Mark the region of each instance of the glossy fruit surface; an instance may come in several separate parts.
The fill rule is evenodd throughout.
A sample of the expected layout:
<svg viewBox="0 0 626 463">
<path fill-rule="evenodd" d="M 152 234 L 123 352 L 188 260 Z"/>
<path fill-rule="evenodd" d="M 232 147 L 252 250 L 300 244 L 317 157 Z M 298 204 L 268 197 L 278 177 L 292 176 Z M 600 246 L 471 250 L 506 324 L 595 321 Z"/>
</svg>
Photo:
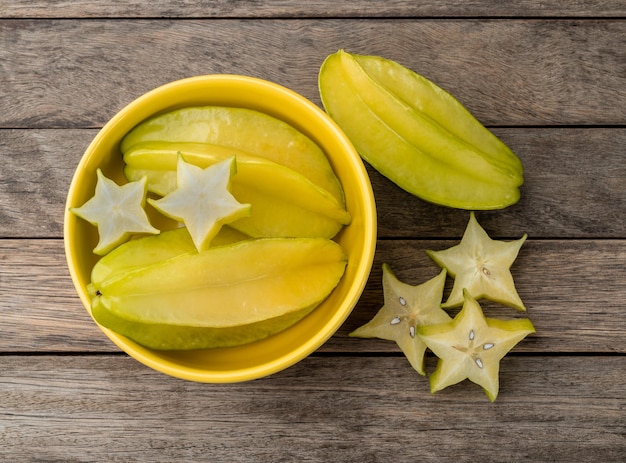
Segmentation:
<svg viewBox="0 0 626 463">
<path fill-rule="evenodd" d="M 521 162 L 510 150 L 483 126 L 452 96 L 426 79 L 392 61 L 377 57 L 353 55 L 340 50 L 325 59 L 319 73 L 319 88 L 322 101 L 326 110 L 348 135 L 363 158 L 385 176 L 409 192 L 433 203 L 464 209 L 500 209 L 515 203 L 519 198 L 519 186 L 523 183 Z"/>
<path fill-rule="evenodd" d="M 295 170 L 269 160 L 240 151 L 209 144 L 165 142 L 150 142 L 137 145 L 124 155 L 126 176 L 130 181 L 147 176 L 148 190 L 161 195 L 170 194 L 176 187 L 176 164 L 178 155 L 191 164 L 205 168 L 235 155 L 238 172 L 231 177 L 231 191 L 239 202 L 252 205 L 250 214 L 230 224 L 235 228 L 253 237 L 324 237 L 333 238 L 343 225 L 347 225 L 351 219 L 345 204 Z"/>
<path fill-rule="evenodd" d="M 402 351 L 413 368 L 421 375 L 425 375 L 424 360 L 426 345 L 417 335 L 417 328 L 422 325 L 445 323 L 451 321 L 450 316 L 440 307 L 446 278 L 446 271 L 441 271 L 439 275 L 417 286 L 412 286 L 398 280 L 388 265 L 384 263 L 383 272 L 384 305 L 372 320 L 349 334 L 353 337 L 368 338 L 377 338 L 395 341 Z"/>
<path fill-rule="evenodd" d="M 162 351 L 187 351 L 201 349 L 213 349 L 240 346 L 264 339 L 288 328 L 310 313 L 315 307 L 310 307 L 274 318 L 240 326 L 216 328 L 210 327 L 180 326 L 167 324 L 147 323 L 128 320 L 117 315 L 98 300 L 92 305 L 92 315 L 99 324 L 131 339 L 145 347 Z"/>
<path fill-rule="evenodd" d="M 451 322 L 418 327 L 418 336 L 439 359 L 436 369 L 430 377 L 430 388 L 433 393 L 467 379 L 481 386 L 491 401 L 495 401 L 499 390 L 499 371 L 500 361 L 521 339 L 536 331 L 529 319 L 499 320 L 485 317 L 478 302 L 465 291 L 463 308 Z"/>
<path fill-rule="evenodd" d="M 492 240 L 476 219 L 475 214 L 471 211 L 469 221 L 460 243 L 450 248 L 437 251 L 427 250 L 427 254 L 441 267 L 446 269 L 450 276 L 454 277 L 454 284 L 451 292 L 443 306 L 445 309 L 460 306 L 464 303 L 463 291 L 467 290 L 471 296 L 477 299 L 488 299 L 515 308 L 520 311 L 526 311 L 525 306 L 517 291 L 510 269 L 528 235 L 523 235 L 519 240 L 509 241 Z"/>
<path fill-rule="evenodd" d="M 265 113 L 245 108 L 212 106 L 186 107 L 153 117 L 141 123 L 125 136 L 120 147 L 123 154 L 139 143 L 150 142 L 175 142 L 206 143 L 243 151 L 256 156 L 262 157 L 295 170 L 333 195 L 339 201 L 343 201 L 343 194 L 341 186 L 324 153 L 312 140 L 292 126 Z"/>
<path fill-rule="evenodd" d="M 131 240 L 121 245 L 101 258 L 94 266 L 91 273 L 91 293 L 101 286 L 106 279 L 115 278 L 122 274 L 184 254 L 197 251 L 187 229 L 182 227 L 164 231 L 157 235 Z M 212 246 L 217 246 L 234 243 L 249 238 L 249 237 L 225 225 L 212 241 Z"/>
<path fill-rule="evenodd" d="M 335 288 L 344 273 L 346 258 L 340 246 L 331 240 L 302 238 L 284 239 L 269 239 L 247 240 L 228 245 L 213 247 L 203 251 L 185 254 L 122 274 L 118 277 L 104 280 L 96 290 L 95 298 L 115 314 L 132 321 L 187 326 L 230 327 L 258 322 L 317 305 Z"/>
<path fill-rule="evenodd" d="M 114 281 L 131 274 L 135 271 L 184 254 L 193 254 L 197 251 L 185 227 L 167 231 L 155 236 L 129 241 L 105 256 L 94 267 L 90 289 L 92 300 L 91 313 L 98 323 L 148 348 L 162 350 L 180 350 L 203 349 L 236 346 L 260 340 L 290 327 L 312 311 L 316 306 L 307 307 L 275 317 L 251 323 L 229 327 L 205 327 L 177 325 L 129 320 L 118 314 L 102 303 L 102 299 L 99 295 L 102 288 L 108 286 L 108 281 Z M 249 238 L 226 226 L 221 229 L 219 233 L 211 242 L 212 246 L 223 246 L 242 241 Z"/>
</svg>

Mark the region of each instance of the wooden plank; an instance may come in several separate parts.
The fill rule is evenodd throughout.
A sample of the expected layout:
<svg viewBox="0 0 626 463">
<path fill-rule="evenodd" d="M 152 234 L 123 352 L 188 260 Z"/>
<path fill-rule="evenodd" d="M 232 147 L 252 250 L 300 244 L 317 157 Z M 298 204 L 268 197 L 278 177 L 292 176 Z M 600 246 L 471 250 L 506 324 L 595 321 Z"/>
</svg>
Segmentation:
<svg viewBox="0 0 626 463">
<path fill-rule="evenodd" d="M 20 130 L 6 129 L 0 131 L 0 150 L 4 167 L 0 171 L 0 236 L 27 237 L 63 237 L 63 218 L 67 193 L 75 170 L 80 158 L 97 131 L 93 130 Z"/>
<path fill-rule="evenodd" d="M 18 1 L 0 0 L 0 17 L 9 18 L 52 18 L 56 17 L 73 18 L 107 17 L 112 18 L 122 17 L 217 18 L 316 17 L 441 17 L 449 16 L 460 17 L 590 17 L 622 17 L 626 15 L 626 7 L 621 0 L 588 0 L 572 2 L 557 0 L 538 1 L 534 0 L 520 0 L 509 2 L 494 0 L 485 0 L 468 2 L 457 0 L 433 1 L 391 0 L 354 0 L 338 2 L 327 0 L 316 0 L 305 2 L 290 0 L 271 0 L 257 1 L 233 0 L 173 1 L 151 2 L 142 0 L 126 1 L 112 0 L 95 2 L 83 1 Z"/>
<path fill-rule="evenodd" d="M 520 203 L 502 211 L 479 213 L 479 219 L 492 236 L 511 238 L 527 233 L 533 238 L 626 238 L 626 168 L 623 148 L 626 144 L 626 128 L 565 128 L 553 129 L 531 128 L 495 128 L 494 132 L 520 156 L 525 167 L 525 182 Z M 3 154 L 4 168 L 0 172 L 0 236 L 19 238 L 53 238 L 62 236 L 64 205 L 71 178 L 82 154 L 98 131 L 93 129 L 42 129 L 34 130 L 0 129 L 0 150 Z M 378 233 L 381 238 L 454 238 L 461 235 L 467 221 L 467 213 L 429 204 L 401 190 L 369 167 L 378 213 Z"/>
<path fill-rule="evenodd" d="M 81 351 L 116 350 L 97 327 L 80 302 L 72 284 L 65 259 L 63 244 L 62 240 L 0 240 L 0 328 L 0 351 L 21 352 L 36 352 L 40 350 L 56 352 Z"/>
<path fill-rule="evenodd" d="M 234 73 L 250 75 L 278 82 L 318 102 L 317 75 L 324 58 L 341 47 L 352 52 L 380 55 L 396 60 L 431 79 L 457 97 L 485 124 L 503 126 L 536 125 L 626 125 L 625 119 L 626 49 L 620 46 L 626 34 L 626 20 L 508 20 L 332 19 L 324 20 L 135 20 L 1 20 L 0 29 L 3 45 L 0 51 L 0 128 L 100 127 L 124 105 L 154 87 L 188 76 L 213 73 Z"/>
<path fill-rule="evenodd" d="M 124 356 L 0 356 L 0 428 L 3 439 L 0 455 L 8 461 L 183 461 L 187 462 L 312 461 L 372 462 L 377 461 L 451 461 L 460 462 L 493 461 L 622 462 L 625 453 L 626 357 L 509 356 L 501 362 L 500 393 L 496 402 L 490 403 L 477 385 L 465 382 L 430 396 L 426 379 L 415 374 L 400 357 L 313 356 L 292 367 L 271 377 L 247 383 L 223 385 L 189 383 L 157 373 Z"/>
<path fill-rule="evenodd" d="M 626 353 L 626 324 L 623 320 L 623 302 L 626 298 L 626 280 L 622 277 L 626 263 L 626 240 L 530 240 L 524 245 L 512 269 L 518 291 L 528 308 L 525 314 L 490 303 L 483 303 L 487 316 L 499 318 L 530 317 L 538 332 L 528 337 L 517 348 L 522 352 Z M 61 240 L 5 240 L 0 240 L 0 315 L 0 352 L 86 352 L 119 351 L 97 328 L 76 296 L 68 273 Z M 378 244 L 374 266 L 364 294 L 351 315 L 338 332 L 321 350 L 325 352 L 399 352 L 394 342 L 348 338 L 348 333 L 373 317 L 382 305 L 381 264 L 386 261 L 402 281 L 417 285 L 436 275 L 440 269 L 426 256 L 425 249 L 445 249 L 459 241 L 381 240 Z M 452 286 L 449 280 L 445 296 Z"/>
</svg>

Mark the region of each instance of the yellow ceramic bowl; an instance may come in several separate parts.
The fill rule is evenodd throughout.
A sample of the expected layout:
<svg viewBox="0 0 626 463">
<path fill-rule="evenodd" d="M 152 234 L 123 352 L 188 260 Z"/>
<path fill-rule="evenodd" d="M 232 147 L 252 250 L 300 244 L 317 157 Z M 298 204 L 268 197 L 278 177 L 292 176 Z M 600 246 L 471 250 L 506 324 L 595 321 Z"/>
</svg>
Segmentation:
<svg viewBox="0 0 626 463">
<path fill-rule="evenodd" d="M 291 366 L 317 349 L 336 332 L 355 306 L 364 288 L 370 272 L 376 243 L 376 217 L 374 197 L 367 173 L 359 156 L 346 136 L 322 110 L 300 95 L 282 86 L 255 78 L 233 75 L 210 75 L 189 78 L 167 84 L 151 91 L 132 102 L 112 118 L 97 135 L 85 152 L 74 175 L 67 198 L 64 228 L 65 250 L 71 277 L 83 304 L 90 313 L 90 302 L 86 287 L 90 280 L 91 270 L 97 259 L 92 251 L 97 241 L 97 229 L 69 212 L 69 208 L 81 206 L 94 194 L 97 168 L 101 168 L 104 174 L 120 183 L 124 182 L 119 144 L 124 135 L 144 119 L 159 113 L 190 106 L 214 105 L 250 108 L 266 113 L 290 124 L 308 136 L 320 146 L 328 157 L 345 190 L 347 207 L 353 219 L 350 225 L 344 228 L 336 238 L 348 255 L 348 264 L 342 280 L 330 296 L 308 316 L 287 330 L 263 340 L 239 347 L 176 352 L 151 350 L 103 327 L 102 331 L 121 349 L 140 362 L 160 372 L 183 379 L 201 382 L 233 382 L 250 380 L 266 376 Z"/>
</svg>

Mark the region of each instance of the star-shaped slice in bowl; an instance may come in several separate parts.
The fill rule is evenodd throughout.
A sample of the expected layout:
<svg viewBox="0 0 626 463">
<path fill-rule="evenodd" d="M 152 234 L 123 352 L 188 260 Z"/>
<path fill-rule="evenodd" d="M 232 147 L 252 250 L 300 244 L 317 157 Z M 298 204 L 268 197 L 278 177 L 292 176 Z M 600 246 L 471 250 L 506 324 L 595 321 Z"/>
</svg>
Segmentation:
<svg viewBox="0 0 626 463">
<path fill-rule="evenodd" d="M 351 332 L 349 336 L 363 338 L 379 338 L 396 342 L 414 369 L 421 375 L 425 375 L 424 362 L 424 355 L 427 347 L 416 334 L 419 326 L 427 324 L 439 324 L 451 321 L 450 316 L 440 308 L 446 276 L 446 271 L 442 270 L 439 275 L 418 286 L 412 286 L 398 280 L 388 265 L 384 263 L 383 272 L 384 305 L 371 321 Z"/>
<path fill-rule="evenodd" d="M 177 162 L 177 188 L 159 200 L 147 199 L 155 208 L 165 215 L 181 222 L 186 226 L 198 251 L 209 247 L 211 241 L 224 224 L 231 223 L 240 218 L 248 216 L 251 208 L 249 204 L 239 203 L 229 190 L 231 175 L 236 173 L 236 161 L 234 156 L 212 165 L 204 169 L 185 161 L 180 153 Z"/>
<path fill-rule="evenodd" d="M 463 291 L 466 288 L 475 299 L 488 299 L 516 309 L 522 311 L 526 310 L 524 305 L 516 289 L 510 269 L 527 237 L 526 234 L 518 240 L 509 242 L 493 240 L 480 225 L 472 212 L 466 229 L 460 243 L 448 249 L 439 251 L 427 250 L 428 255 L 441 267 L 445 268 L 450 276 L 454 277 L 454 282 L 452 290 L 448 298 L 442 306 L 445 309 L 461 306 L 464 302 Z"/>
<path fill-rule="evenodd" d="M 495 401 L 499 390 L 499 372 L 500 360 L 520 341 L 529 334 L 536 331 L 529 319 L 498 320 L 485 317 L 479 303 L 464 290 L 464 304 L 461 310 L 451 322 L 418 327 L 418 336 L 439 359 L 435 370 L 430 377 L 430 387 L 432 394 L 467 379 L 481 386 L 491 401 Z"/>
<path fill-rule="evenodd" d="M 128 240 L 132 234 L 157 234 L 161 232 L 151 225 L 144 209 L 146 197 L 146 178 L 125 184 L 120 186 L 112 180 L 107 178 L 99 168 L 97 172 L 97 180 L 94 196 L 80 207 L 71 208 L 70 212 L 98 227 L 99 241 L 93 252 L 99 255 L 104 255 L 120 244 Z"/>
</svg>

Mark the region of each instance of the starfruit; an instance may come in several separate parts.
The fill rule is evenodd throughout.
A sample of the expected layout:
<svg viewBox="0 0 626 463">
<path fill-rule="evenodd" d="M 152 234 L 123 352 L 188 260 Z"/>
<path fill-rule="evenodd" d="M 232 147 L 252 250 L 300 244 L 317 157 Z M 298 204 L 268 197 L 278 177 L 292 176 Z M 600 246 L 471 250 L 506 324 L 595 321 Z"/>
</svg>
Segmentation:
<svg viewBox="0 0 626 463">
<path fill-rule="evenodd" d="M 243 151 L 255 156 L 261 157 L 294 170 L 301 174 L 336 198 L 340 204 L 344 201 L 342 187 L 325 154 L 317 144 L 300 131 L 288 124 L 269 115 L 251 109 L 215 106 L 186 107 L 155 116 L 142 122 L 130 131 L 123 139 L 120 147 L 123 155 L 136 145 L 143 142 L 177 142 L 206 143 Z"/>
<path fill-rule="evenodd" d="M 163 261 L 184 254 L 194 252 L 196 248 L 190 235 L 186 228 L 182 227 L 164 231 L 157 235 L 143 237 L 139 239 L 134 239 L 122 244 L 98 260 L 92 269 L 91 276 L 90 292 L 92 296 L 100 287 L 105 280 L 115 278 L 137 269 Z M 217 246 L 229 244 L 251 238 L 225 225 L 220 230 L 211 242 L 211 246 Z"/>
<path fill-rule="evenodd" d="M 312 182 L 297 171 L 259 156 L 254 156 L 240 150 L 211 144 L 175 142 L 145 142 L 137 144 L 124 154 L 125 174 L 129 179 L 146 177 L 149 191 L 162 195 L 167 195 L 176 188 L 177 158 L 179 154 L 188 162 L 202 168 L 206 168 L 235 155 L 237 164 L 237 174 L 231 177 L 231 192 L 239 202 L 251 204 L 251 214 L 230 224 L 235 228 L 253 237 L 319 237 L 332 238 L 342 227 L 350 222 L 351 218 L 343 203 L 327 191 Z"/>
<path fill-rule="evenodd" d="M 158 234 L 159 230 L 152 226 L 144 209 L 146 197 L 146 178 L 139 178 L 135 181 L 120 186 L 105 176 L 99 168 L 97 174 L 97 180 L 94 196 L 81 206 L 69 209 L 72 213 L 96 226 L 99 234 L 99 241 L 93 251 L 96 255 L 104 255 L 120 244 L 126 241 L 134 234 Z"/>
<path fill-rule="evenodd" d="M 117 315 L 107 308 L 96 295 L 105 280 L 122 277 L 133 271 L 183 254 L 196 252 L 196 248 L 187 229 L 183 227 L 165 231 L 158 235 L 145 237 L 129 241 L 121 245 L 100 259 L 95 265 L 92 271 L 89 292 L 93 302 L 91 309 L 92 316 L 101 325 L 130 338 L 144 346 L 160 350 L 185 350 L 234 346 L 258 340 L 279 332 L 296 322 L 311 311 L 313 307 L 297 311 L 291 314 L 247 325 L 230 328 L 214 328 L 181 326 L 131 321 Z M 231 244 L 251 238 L 225 225 L 211 241 L 213 247 Z"/>
<path fill-rule="evenodd" d="M 216 328 L 208 327 L 182 326 L 166 324 L 131 321 L 119 316 L 104 305 L 98 298 L 92 306 L 92 315 L 99 324 L 129 338 L 146 347 L 157 350 L 188 350 L 238 346 L 260 340 L 284 330 L 300 320 L 315 308 L 309 307 L 270 319 L 240 326 Z"/>
<path fill-rule="evenodd" d="M 517 291 L 510 269 L 527 237 L 525 233 L 520 239 L 513 241 L 492 240 L 487 233 L 478 222 L 473 211 L 471 212 L 469 221 L 460 243 L 450 248 L 438 251 L 430 250 L 426 251 L 429 257 L 442 268 L 446 269 L 449 275 L 454 276 L 454 284 L 447 301 L 441 306 L 446 309 L 462 305 L 464 301 L 463 293 L 466 289 L 471 296 L 477 299 L 488 299 L 514 308 L 521 311 L 526 311 L 525 306 Z"/>
<path fill-rule="evenodd" d="M 384 304 L 372 320 L 349 334 L 351 337 L 370 338 L 374 337 L 382 339 L 395 341 L 406 357 L 413 368 L 421 375 L 425 375 L 424 359 L 426 350 L 426 346 L 416 334 L 418 327 L 422 325 L 445 323 L 451 321 L 450 317 L 440 306 L 446 278 L 446 271 L 442 270 L 439 275 L 417 286 L 413 286 L 398 280 L 388 265 L 383 263 L 383 278 Z"/>
<path fill-rule="evenodd" d="M 194 251 L 107 278 L 94 288 L 92 305 L 100 304 L 117 317 L 133 322 L 167 325 L 218 328 L 229 328 L 256 323 L 285 316 L 314 307 L 327 297 L 342 277 L 347 259 L 341 247 L 333 241 L 320 238 L 269 238 L 265 239 L 247 240 L 221 246 L 215 246 L 199 252 Z"/>
<path fill-rule="evenodd" d="M 382 174 L 407 191 L 427 201 L 446 206 L 471 210 L 504 208 L 518 201 L 520 196 L 519 188 L 523 181 L 523 168 L 520 160 L 510 149 L 486 128 L 454 97 L 427 79 L 393 61 L 379 57 L 356 55 L 341 50 L 326 58 L 319 72 L 319 91 L 324 108 L 349 137 L 363 158 Z"/>
<path fill-rule="evenodd" d="M 478 302 L 465 289 L 463 308 L 451 322 L 418 326 L 417 335 L 439 359 L 435 370 L 430 377 L 430 386 L 432 394 L 467 379 L 481 386 L 490 400 L 495 402 L 499 389 L 499 373 L 500 361 L 514 346 L 528 335 L 535 332 L 535 328 L 529 319 L 520 319 L 502 320 L 486 318 Z"/>
<path fill-rule="evenodd" d="M 149 197 L 148 202 L 165 216 L 182 222 L 189 232 L 197 249 L 202 250 L 208 247 L 223 225 L 233 222 L 250 214 L 250 204 L 242 204 L 235 199 L 230 191 L 231 175 L 236 172 L 236 165 L 234 156 L 204 169 L 188 163 L 179 154 L 177 165 L 177 188 L 166 196 L 157 200 Z"/>
</svg>

